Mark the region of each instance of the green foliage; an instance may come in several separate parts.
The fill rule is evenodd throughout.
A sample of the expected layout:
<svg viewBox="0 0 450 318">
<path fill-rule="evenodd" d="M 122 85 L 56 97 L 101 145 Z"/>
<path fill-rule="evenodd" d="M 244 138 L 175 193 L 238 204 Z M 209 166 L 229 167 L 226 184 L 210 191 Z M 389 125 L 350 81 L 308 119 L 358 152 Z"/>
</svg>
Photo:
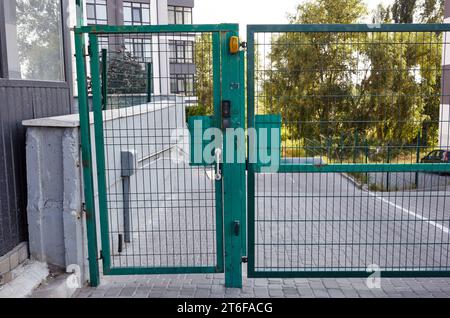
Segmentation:
<svg viewBox="0 0 450 318">
<path fill-rule="evenodd" d="M 213 67 L 212 63 L 213 59 L 212 40 L 211 34 L 205 33 L 196 37 L 194 51 L 194 58 L 196 69 L 194 84 L 194 88 L 198 103 L 198 107 L 191 107 L 190 112 L 198 112 L 202 111 L 202 113 L 198 113 L 195 115 L 209 115 L 213 113 Z"/>
<path fill-rule="evenodd" d="M 18 54 L 20 62 L 22 78 L 27 79 L 50 80 L 64 80 L 64 73 L 62 53 L 62 29 L 60 1 L 52 0 L 16 0 L 16 15 Z"/>
<path fill-rule="evenodd" d="M 123 46 L 122 49 L 118 51 L 110 53 L 108 59 L 108 94 L 142 94 L 146 93 L 147 87 L 146 71 L 142 63 L 128 51 Z"/>
<path fill-rule="evenodd" d="M 441 81 L 442 34 L 433 33 L 287 33 L 271 37 L 272 48 L 265 60 L 271 60 L 267 65 L 261 65 L 267 69 L 256 77 L 262 84 L 262 90 L 258 102 L 264 113 L 281 113 L 287 129 L 283 130 L 283 140 L 298 140 L 303 147 L 311 140 L 323 145 L 339 145 L 338 149 L 332 151 L 340 160 L 353 155 L 354 144 L 363 141 L 370 146 L 384 146 L 390 144 L 410 145 L 416 143 L 418 132 L 426 131 L 426 143 L 431 144 L 437 142 Z M 299 5 L 297 14 L 290 17 L 290 23 L 358 23 L 364 16 L 367 10 L 361 0 L 316 0 Z M 396 10 L 379 6 L 373 17 L 374 22 L 391 23 L 391 14 L 400 21 L 408 21 L 418 11 L 415 1 L 404 1 L 396 0 Z M 435 11 L 428 9 L 427 14 L 434 17 Z"/>
<path fill-rule="evenodd" d="M 416 7 L 417 0 L 395 0 L 395 1 L 392 7 L 392 15 L 395 22 L 396 23 L 412 23 L 414 19 L 414 15 Z"/>
<path fill-rule="evenodd" d="M 205 107 L 201 105 L 198 105 L 194 106 L 187 106 L 186 109 L 186 119 L 188 123 L 190 117 L 201 116 L 210 115 L 210 111 Z"/>
</svg>

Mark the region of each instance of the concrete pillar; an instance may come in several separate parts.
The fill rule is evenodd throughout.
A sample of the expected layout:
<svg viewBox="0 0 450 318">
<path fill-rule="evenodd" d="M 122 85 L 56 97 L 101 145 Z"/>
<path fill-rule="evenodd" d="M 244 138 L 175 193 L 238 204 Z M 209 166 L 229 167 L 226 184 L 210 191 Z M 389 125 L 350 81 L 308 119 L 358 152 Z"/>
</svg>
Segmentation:
<svg viewBox="0 0 450 318">
<path fill-rule="evenodd" d="M 27 214 L 28 220 L 30 258 L 64 268 L 70 265 L 75 265 L 79 267 L 82 281 L 87 281 L 87 255 L 84 222 L 82 210 L 82 178 L 80 166 L 80 143 L 78 127 L 28 127 L 26 140 L 28 200 Z"/>
<path fill-rule="evenodd" d="M 89 277 L 87 250 L 86 221 L 82 206 L 84 195 L 81 161 L 79 116 L 76 114 L 63 116 L 22 121 L 22 125 L 27 127 L 26 150 L 28 197 L 27 209 L 30 253 L 31 258 L 54 265 L 64 269 L 74 265 L 78 267 L 82 281 L 87 281 Z M 182 148 L 183 144 L 178 144 L 172 140 L 174 131 L 185 128 L 185 103 L 183 98 L 173 96 L 168 99 L 155 98 L 153 102 L 124 109 L 105 111 L 104 130 L 110 132 L 121 127 L 133 127 L 136 122 L 142 123 L 137 129 L 120 130 L 120 134 L 114 138 L 105 139 L 105 148 L 107 163 L 110 168 L 105 171 L 107 191 L 124 194 L 122 185 L 124 173 L 119 168 L 123 165 L 120 153 L 129 152 L 134 154 L 133 174 L 129 176 L 130 194 L 135 195 L 132 199 L 136 202 L 136 195 L 146 192 L 151 194 L 153 190 L 152 186 L 164 182 L 164 171 L 155 167 L 151 177 L 153 181 L 148 183 L 146 189 L 141 181 L 148 177 L 148 168 L 157 156 L 168 156 Z M 110 220 L 110 227 L 116 233 L 123 232 L 123 217 L 119 213 L 117 222 L 115 217 Z M 114 211 L 123 211 L 122 200 L 113 200 L 108 204 Z M 94 180 L 94 193 L 97 215 L 99 214 L 97 182 Z M 111 239 L 114 247 L 118 246 L 118 235 L 113 235 Z M 96 158 L 93 150 L 93 172 L 96 176 Z M 100 233 L 100 223 L 97 217 L 97 233 Z M 116 256 L 119 252 L 116 247 L 111 253 Z M 91 133 L 94 137 L 93 124 L 91 121 Z M 135 143 L 127 144 L 135 138 Z M 101 241 L 97 241 L 100 249 Z M 155 134 L 159 129 L 161 133 Z"/>
</svg>

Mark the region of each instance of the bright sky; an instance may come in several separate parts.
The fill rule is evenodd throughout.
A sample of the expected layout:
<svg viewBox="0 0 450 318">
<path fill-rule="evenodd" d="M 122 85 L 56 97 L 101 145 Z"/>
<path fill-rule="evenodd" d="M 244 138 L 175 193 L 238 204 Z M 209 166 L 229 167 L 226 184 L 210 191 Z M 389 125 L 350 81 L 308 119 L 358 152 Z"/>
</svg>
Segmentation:
<svg viewBox="0 0 450 318">
<path fill-rule="evenodd" d="M 227 0 L 223 1 L 215 0 L 195 0 L 194 17 L 194 23 L 198 24 L 219 23 L 239 23 L 241 37 L 245 34 L 246 30 L 245 26 L 248 24 L 280 24 L 287 23 L 287 13 L 294 13 L 297 6 L 305 0 Z M 374 9 L 380 2 L 386 4 L 391 4 L 394 0 L 365 0 L 370 10 Z"/>
</svg>

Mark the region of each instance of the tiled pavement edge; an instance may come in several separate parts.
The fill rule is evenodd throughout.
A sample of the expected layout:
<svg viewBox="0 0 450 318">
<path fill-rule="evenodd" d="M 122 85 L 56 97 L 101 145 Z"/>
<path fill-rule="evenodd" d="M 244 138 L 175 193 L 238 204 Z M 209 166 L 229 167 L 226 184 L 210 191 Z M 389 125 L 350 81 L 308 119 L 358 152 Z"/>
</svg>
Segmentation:
<svg viewBox="0 0 450 318">
<path fill-rule="evenodd" d="M 328 279 L 244 279 L 244 289 L 224 289 L 224 274 L 210 274 L 208 275 L 165 275 L 141 276 L 104 277 L 101 285 L 96 288 L 87 287 L 79 290 L 74 296 L 80 298 L 171 298 L 300 298 L 369 298 L 378 297 L 385 298 L 389 297 L 402 298 L 418 297 L 422 298 L 439 297 L 450 298 L 450 278 L 381 278 L 381 289 L 368 289 L 365 279 L 350 279 L 346 278 Z"/>
</svg>

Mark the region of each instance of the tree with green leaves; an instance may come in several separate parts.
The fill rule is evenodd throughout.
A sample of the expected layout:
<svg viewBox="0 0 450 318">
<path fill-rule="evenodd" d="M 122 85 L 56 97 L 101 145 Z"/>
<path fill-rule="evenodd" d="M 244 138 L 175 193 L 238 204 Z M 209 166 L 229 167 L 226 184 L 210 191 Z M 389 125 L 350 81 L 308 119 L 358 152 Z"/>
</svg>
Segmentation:
<svg viewBox="0 0 450 318">
<path fill-rule="evenodd" d="M 263 84 L 263 92 L 258 103 L 266 113 L 280 113 L 287 128 L 283 133 L 283 138 L 296 140 L 301 139 L 327 140 L 329 138 L 339 138 L 336 132 L 340 130 L 347 131 L 347 118 L 358 105 L 357 100 L 352 98 L 354 88 L 351 84 L 353 75 L 352 70 L 356 69 L 357 61 L 352 58 L 354 52 L 352 47 L 344 43 L 355 35 L 350 35 L 346 38 L 336 33 L 286 33 L 272 38 L 271 52 L 268 57 L 271 64 L 262 65 L 264 77 L 260 76 Z M 366 8 L 361 0 L 339 0 L 333 1 L 319 0 L 307 2 L 299 6 L 297 14 L 290 16 L 290 23 L 306 24 L 337 23 L 357 23 L 366 12 Z"/>
<path fill-rule="evenodd" d="M 351 149 L 353 144 L 362 142 L 379 146 L 393 143 L 401 147 L 416 143 L 418 132 L 426 128 L 429 145 L 436 141 L 439 116 L 442 41 L 440 33 L 328 33 L 311 32 L 307 33 L 286 33 L 272 36 L 270 53 L 264 58 L 262 75 L 259 79 L 262 90 L 258 97 L 258 108 L 267 113 L 281 113 L 286 127 L 283 132 L 283 140 L 295 140 L 305 145 L 311 140 L 319 144 L 339 144 L 345 149 Z M 309 24 L 338 23 L 349 24 L 361 21 L 365 18 L 367 9 L 361 0 L 316 0 L 299 5 L 296 14 L 290 17 L 290 23 Z M 393 7 L 379 6 L 373 16 L 373 23 L 391 23 L 393 19 L 397 21 L 413 22 L 416 16 L 425 21 L 435 21 L 438 9 L 433 10 L 415 1 L 397 0 Z"/>
<path fill-rule="evenodd" d="M 197 110 L 198 115 L 207 115 L 212 114 L 214 105 L 213 104 L 213 61 L 212 38 L 211 34 L 205 33 L 196 37 L 194 47 L 194 62 L 196 70 L 194 80 L 194 89 L 197 100 Z"/>
<path fill-rule="evenodd" d="M 64 80 L 64 68 L 62 47 L 62 33 L 61 10 L 60 1 L 52 0 L 15 0 L 18 53 L 21 67 L 22 79 L 56 80 Z"/>
<path fill-rule="evenodd" d="M 392 7 L 392 12 L 393 20 L 397 23 L 412 23 L 414 19 L 414 14 L 416 10 L 415 11 L 416 8 L 417 0 L 395 0 L 395 1 Z"/>
<path fill-rule="evenodd" d="M 123 46 L 120 50 L 111 52 L 108 58 L 108 94 L 142 94 L 146 93 L 147 87 L 146 71 L 142 63 L 135 57 Z"/>
</svg>

